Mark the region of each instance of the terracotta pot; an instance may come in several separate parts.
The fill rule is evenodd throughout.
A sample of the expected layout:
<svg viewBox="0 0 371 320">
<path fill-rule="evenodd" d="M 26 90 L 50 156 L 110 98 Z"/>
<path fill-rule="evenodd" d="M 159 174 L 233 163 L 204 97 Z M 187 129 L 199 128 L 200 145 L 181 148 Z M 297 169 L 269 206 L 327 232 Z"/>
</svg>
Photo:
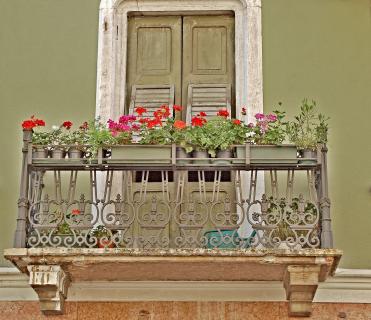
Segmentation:
<svg viewBox="0 0 371 320">
<path fill-rule="evenodd" d="M 111 240 L 99 239 L 98 242 L 98 248 L 114 248 L 115 246 L 115 245 Z"/>
</svg>

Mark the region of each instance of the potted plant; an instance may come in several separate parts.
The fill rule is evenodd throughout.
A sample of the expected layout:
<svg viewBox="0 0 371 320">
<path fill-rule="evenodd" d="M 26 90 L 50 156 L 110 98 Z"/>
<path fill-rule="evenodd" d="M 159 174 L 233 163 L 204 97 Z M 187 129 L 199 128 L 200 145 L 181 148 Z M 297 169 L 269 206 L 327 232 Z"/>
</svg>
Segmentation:
<svg viewBox="0 0 371 320">
<path fill-rule="evenodd" d="M 109 129 L 100 121 L 100 117 L 89 123 L 88 124 L 86 132 L 86 140 L 88 144 L 86 151 L 91 161 L 97 158 L 99 148 L 102 147 L 104 152 L 103 156 L 107 156 L 108 147 L 104 148 L 104 146 L 110 146 L 116 144 L 116 140 Z"/>
<path fill-rule="evenodd" d="M 68 147 L 68 158 L 73 159 L 79 159 L 83 157 L 84 153 L 86 150 L 86 145 L 88 142 L 87 129 L 88 131 L 88 124 L 89 123 L 85 122 L 76 130 L 70 131 L 69 132 L 66 137 L 66 142 L 69 146 Z"/>
<path fill-rule="evenodd" d="M 300 214 L 299 211 L 299 206 L 302 206 L 303 213 L 306 217 L 306 222 L 310 223 L 314 221 L 318 213 L 317 209 L 313 203 L 309 202 L 305 202 L 302 196 L 298 198 L 296 197 L 292 199 L 291 204 L 288 206 L 290 210 L 287 210 L 287 201 L 284 197 L 276 200 L 275 201 L 273 197 L 269 197 L 267 200 L 269 204 L 268 213 L 277 217 L 281 217 L 276 229 L 272 233 L 270 236 L 271 239 L 279 239 L 278 247 L 282 249 L 300 248 L 301 244 L 293 244 L 297 237 L 303 236 L 305 237 L 307 231 L 297 230 L 295 233 L 292 229 L 290 223 L 294 225 L 296 221 Z M 292 242 L 292 246 L 290 246 L 290 242 Z"/>
<path fill-rule="evenodd" d="M 100 225 L 96 227 L 91 231 L 91 236 L 95 237 L 97 240 L 97 244 L 98 248 L 114 248 L 115 246 L 114 242 L 111 240 L 112 236 L 112 235 L 111 231 L 107 229 L 104 225 Z"/>
<path fill-rule="evenodd" d="M 180 120 L 175 120 L 173 125 L 174 129 L 172 135 L 172 142 L 176 144 L 177 145 L 176 150 L 176 156 L 178 165 L 179 164 L 187 164 L 191 162 L 191 160 L 186 159 L 191 157 L 191 154 L 192 148 L 188 143 L 188 142 L 186 138 L 187 137 L 187 133 L 190 129 L 184 121 Z"/>
<path fill-rule="evenodd" d="M 31 118 L 22 122 L 22 126 L 23 130 L 31 133 L 33 146 L 32 151 L 32 157 L 38 159 L 48 158 L 48 149 L 47 147 L 50 142 L 50 138 L 49 133 L 45 132 L 39 132 L 36 128 L 45 126 L 44 120 L 38 119 L 31 115 Z"/>
<path fill-rule="evenodd" d="M 286 123 L 284 122 L 285 112 L 275 111 L 270 114 L 265 114 L 259 113 L 255 115 L 256 124 L 250 123 L 246 126 L 248 127 L 247 136 L 247 141 L 250 145 L 250 163 L 259 163 L 264 164 L 277 163 L 286 164 L 297 163 L 297 150 L 295 145 L 282 145 L 286 137 Z M 237 158 L 241 159 L 245 158 L 246 152 L 245 147 L 237 147 Z M 246 161 L 236 160 L 235 163 L 243 163 Z"/>
<path fill-rule="evenodd" d="M 72 126 L 72 122 L 70 121 L 65 121 L 59 126 L 54 126 L 52 127 L 52 131 L 50 133 L 51 155 L 52 159 L 64 159 L 66 155 L 67 149 L 66 145 L 67 145 L 69 141 L 68 138 L 68 132 L 71 128 Z"/>
<path fill-rule="evenodd" d="M 207 122 L 206 116 L 207 116 L 205 112 L 200 112 L 200 113 L 192 117 L 191 122 L 191 126 L 186 133 L 185 138 L 189 147 L 188 151 L 192 151 L 192 157 L 198 160 L 193 160 L 193 163 L 200 164 L 210 164 L 208 149 L 209 151 L 210 142 L 207 135 L 207 131 L 204 127 Z"/>
<path fill-rule="evenodd" d="M 295 120 L 288 123 L 287 126 L 287 131 L 290 141 L 294 143 L 301 152 L 302 158 L 298 161 L 301 163 L 308 163 L 306 164 L 316 163 L 316 151 L 318 146 L 327 143 L 328 127 L 328 123 L 329 118 L 325 117 L 322 113 L 317 114 L 315 110 L 316 106 L 316 102 L 314 101 L 309 102 L 308 99 L 303 99 L 299 115 L 295 116 Z"/>
</svg>

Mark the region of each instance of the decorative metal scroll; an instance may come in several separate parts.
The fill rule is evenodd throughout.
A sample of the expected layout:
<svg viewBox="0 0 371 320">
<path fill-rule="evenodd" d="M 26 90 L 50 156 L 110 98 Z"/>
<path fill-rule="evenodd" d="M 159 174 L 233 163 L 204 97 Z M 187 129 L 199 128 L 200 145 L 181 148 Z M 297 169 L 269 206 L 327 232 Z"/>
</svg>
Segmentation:
<svg viewBox="0 0 371 320">
<path fill-rule="evenodd" d="M 222 172 L 217 170 L 207 176 L 203 170 L 195 173 L 197 179 L 190 180 L 188 171 L 175 171 L 170 177 L 170 172 L 162 171 L 157 182 L 150 182 L 150 171 L 137 172 L 108 170 L 101 173 L 105 182 L 102 190 L 98 189 L 96 171 L 37 171 L 32 173 L 30 181 L 27 242 L 29 247 L 114 247 L 150 249 L 155 248 L 207 248 L 211 249 L 278 248 L 291 249 L 320 247 L 320 213 L 316 186 L 317 178 L 315 169 L 296 171 L 292 170 L 280 171 L 271 170 L 261 174 L 256 169 L 248 172 L 238 171 L 231 171 L 229 181 L 222 180 Z M 258 180 L 259 174 L 265 176 Z M 264 195 L 258 190 L 265 190 Z"/>
</svg>

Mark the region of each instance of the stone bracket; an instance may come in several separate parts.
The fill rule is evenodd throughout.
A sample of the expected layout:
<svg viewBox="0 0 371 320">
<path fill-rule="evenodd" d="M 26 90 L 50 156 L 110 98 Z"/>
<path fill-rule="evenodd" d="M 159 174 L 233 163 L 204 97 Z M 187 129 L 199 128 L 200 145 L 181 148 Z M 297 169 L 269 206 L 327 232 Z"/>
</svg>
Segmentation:
<svg viewBox="0 0 371 320">
<path fill-rule="evenodd" d="M 284 279 L 284 285 L 286 292 L 287 299 L 289 302 L 289 312 L 290 316 L 296 316 L 309 317 L 312 312 L 312 303 L 318 286 L 321 269 L 321 265 L 291 265 L 287 267 Z"/>
<path fill-rule="evenodd" d="M 39 297 L 41 311 L 45 314 L 62 314 L 64 310 L 64 302 L 67 297 L 67 293 L 70 282 L 69 278 L 60 265 L 28 265 L 27 268 L 30 275 L 29 281 L 30 286 L 35 290 Z"/>
</svg>

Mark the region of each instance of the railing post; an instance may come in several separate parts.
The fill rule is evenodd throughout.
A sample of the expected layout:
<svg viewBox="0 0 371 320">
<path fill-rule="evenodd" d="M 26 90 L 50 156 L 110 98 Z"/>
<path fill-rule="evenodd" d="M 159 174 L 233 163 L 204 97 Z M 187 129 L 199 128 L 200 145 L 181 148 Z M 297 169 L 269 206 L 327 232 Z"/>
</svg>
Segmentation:
<svg viewBox="0 0 371 320">
<path fill-rule="evenodd" d="M 26 231 L 28 210 L 29 206 L 28 193 L 29 178 L 28 165 L 28 159 L 29 145 L 32 140 L 32 130 L 23 130 L 23 137 L 22 160 L 22 168 L 20 188 L 18 203 L 18 214 L 15 234 L 14 237 L 14 248 L 24 248 L 26 245 Z"/>
<path fill-rule="evenodd" d="M 328 182 L 327 159 L 327 152 L 328 150 L 325 144 L 321 149 L 321 164 L 320 187 L 319 189 L 320 193 L 319 202 L 321 213 L 321 248 L 333 248 L 333 237 L 331 224 L 331 220 L 330 209 L 331 203 L 328 194 Z"/>
</svg>

